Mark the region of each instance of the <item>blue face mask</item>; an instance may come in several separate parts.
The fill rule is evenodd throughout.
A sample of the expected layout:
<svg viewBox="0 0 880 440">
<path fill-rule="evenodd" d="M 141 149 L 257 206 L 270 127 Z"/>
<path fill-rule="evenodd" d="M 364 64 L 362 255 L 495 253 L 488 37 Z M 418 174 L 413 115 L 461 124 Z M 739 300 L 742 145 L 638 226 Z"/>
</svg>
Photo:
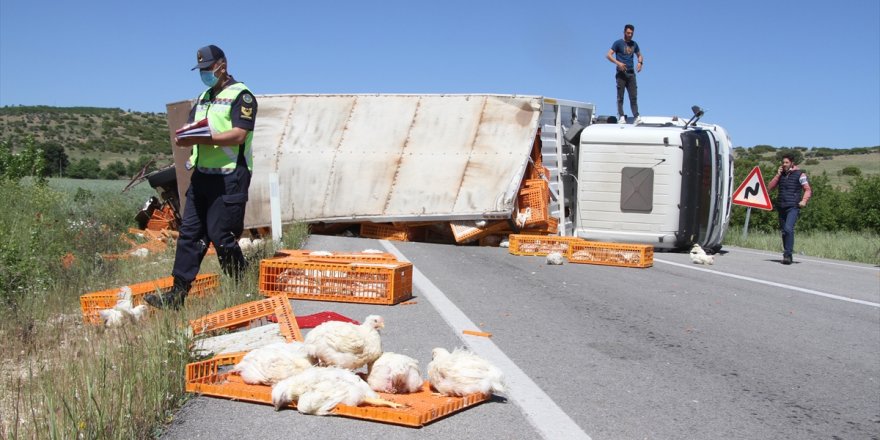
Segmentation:
<svg viewBox="0 0 880 440">
<path fill-rule="evenodd" d="M 219 79 L 215 76 L 213 71 L 200 71 L 200 76 L 202 81 L 206 86 L 211 87 L 215 86 Z"/>
</svg>

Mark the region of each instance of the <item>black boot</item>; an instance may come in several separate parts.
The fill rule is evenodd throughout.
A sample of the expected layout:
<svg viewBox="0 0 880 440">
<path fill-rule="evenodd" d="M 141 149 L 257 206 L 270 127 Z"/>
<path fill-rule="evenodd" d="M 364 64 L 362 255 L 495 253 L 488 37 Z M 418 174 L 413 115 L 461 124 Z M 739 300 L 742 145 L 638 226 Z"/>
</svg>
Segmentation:
<svg viewBox="0 0 880 440">
<path fill-rule="evenodd" d="M 163 309 L 169 308 L 175 310 L 179 310 L 183 305 L 190 289 L 191 283 L 174 276 L 174 283 L 172 287 L 169 291 L 159 294 L 149 294 L 144 297 L 145 302 L 156 308 Z"/>
</svg>

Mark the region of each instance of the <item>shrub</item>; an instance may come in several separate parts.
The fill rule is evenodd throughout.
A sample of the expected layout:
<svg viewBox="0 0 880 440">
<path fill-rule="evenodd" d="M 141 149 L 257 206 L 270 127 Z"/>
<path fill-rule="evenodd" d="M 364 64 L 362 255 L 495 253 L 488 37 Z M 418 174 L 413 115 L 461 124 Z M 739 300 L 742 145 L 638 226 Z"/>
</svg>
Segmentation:
<svg viewBox="0 0 880 440">
<path fill-rule="evenodd" d="M 840 174 L 846 176 L 860 176 L 862 173 L 860 168 L 856 166 L 847 166 L 840 171 Z"/>
</svg>

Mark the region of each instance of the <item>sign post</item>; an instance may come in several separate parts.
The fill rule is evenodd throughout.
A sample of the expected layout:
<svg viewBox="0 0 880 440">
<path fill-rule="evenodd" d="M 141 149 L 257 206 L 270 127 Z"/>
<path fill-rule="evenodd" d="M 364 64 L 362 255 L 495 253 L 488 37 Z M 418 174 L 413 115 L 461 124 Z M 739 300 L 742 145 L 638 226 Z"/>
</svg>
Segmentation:
<svg viewBox="0 0 880 440">
<path fill-rule="evenodd" d="M 759 167 L 755 166 L 740 186 L 736 190 L 733 195 L 732 203 L 748 207 L 744 224 L 743 233 L 743 238 L 747 238 L 751 208 L 753 207 L 765 210 L 773 210 L 772 205 Z"/>
</svg>

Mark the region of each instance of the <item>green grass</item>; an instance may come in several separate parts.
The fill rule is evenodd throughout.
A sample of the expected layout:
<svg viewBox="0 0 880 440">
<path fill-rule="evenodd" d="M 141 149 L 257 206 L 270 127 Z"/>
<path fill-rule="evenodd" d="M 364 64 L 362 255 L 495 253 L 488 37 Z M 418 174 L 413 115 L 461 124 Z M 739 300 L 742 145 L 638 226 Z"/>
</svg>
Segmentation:
<svg viewBox="0 0 880 440">
<path fill-rule="evenodd" d="M 801 232 L 795 231 L 795 254 L 802 255 L 880 265 L 880 234 L 865 232 Z M 781 233 L 772 233 L 750 232 L 746 238 L 742 237 L 741 230 L 730 230 L 725 237 L 725 245 L 729 245 L 782 253 Z"/>
<path fill-rule="evenodd" d="M 97 254 L 116 251 L 120 234 L 133 225 L 133 210 L 140 207 L 144 194 L 120 193 L 120 182 L 53 182 L 47 187 L 0 182 L 0 222 L 6 226 L 0 230 L 0 389 L 0 438 L 83 438 L 124 439 L 153 437 L 188 397 L 184 390 L 184 365 L 195 360 L 188 350 L 193 338 L 186 332 L 189 320 L 239 303 L 255 300 L 259 264 L 250 266 L 243 283 L 235 283 L 223 276 L 217 294 L 204 298 L 191 298 L 182 312 L 158 312 L 136 327 L 109 329 L 83 324 L 78 297 L 85 293 L 168 276 L 173 262 L 173 249 L 144 258 L 114 261 L 99 258 Z M 285 227 L 283 247 L 298 248 L 308 233 L 305 225 L 296 224 Z M 220 272 L 216 257 L 208 256 L 202 266 L 201 273 Z M 76 256 L 72 266 L 65 268 L 60 259 L 67 251 Z M 262 255 L 274 252 L 270 244 Z"/>
</svg>

